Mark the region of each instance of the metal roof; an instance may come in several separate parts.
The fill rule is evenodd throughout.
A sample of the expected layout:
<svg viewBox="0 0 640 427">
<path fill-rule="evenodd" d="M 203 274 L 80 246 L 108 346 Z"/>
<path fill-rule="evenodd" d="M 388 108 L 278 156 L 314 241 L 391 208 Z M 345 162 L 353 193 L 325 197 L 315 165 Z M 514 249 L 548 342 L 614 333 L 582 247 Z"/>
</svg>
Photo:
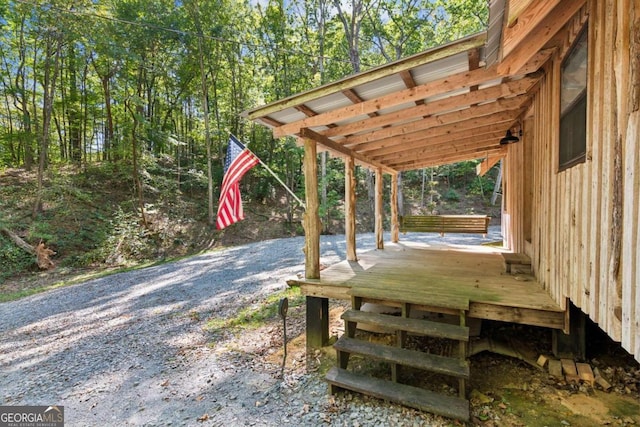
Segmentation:
<svg viewBox="0 0 640 427">
<path fill-rule="evenodd" d="M 508 129 L 513 129 L 530 104 L 530 99 L 542 74 L 536 70 L 550 57 L 550 52 L 540 52 L 514 74 L 501 75 L 495 62 L 498 54 L 502 14 L 499 20 L 494 18 L 488 32 L 480 33 L 313 89 L 245 112 L 243 116 L 272 128 L 275 137 L 296 136 L 314 139 L 322 147 L 339 156 L 353 156 L 358 163 L 392 173 L 465 160 L 506 155 L 507 148 L 499 143 Z M 504 10 L 504 0 L 495 0 L 492 4 L 499 3 L 494 9 Z M 492 64 L 487 65 L 487 53 Z"/>
</svg>

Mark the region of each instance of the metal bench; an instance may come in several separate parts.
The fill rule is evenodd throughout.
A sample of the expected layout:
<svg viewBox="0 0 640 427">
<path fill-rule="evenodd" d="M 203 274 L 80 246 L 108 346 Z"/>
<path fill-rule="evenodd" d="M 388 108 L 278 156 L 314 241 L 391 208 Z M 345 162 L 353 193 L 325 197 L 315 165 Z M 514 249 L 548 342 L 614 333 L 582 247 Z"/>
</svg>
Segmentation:
<svg viewBox="0 0 640 427">
<path fill-rule="evenodd" d="M 400 232 L 405 233 L 409 231 L 416 232 L 438 232 L 442 236 L 446 233 L 479 233 L 485 236 L 488 232 L 488 226 L 490 221 L 490 217 L 485 215 L 421 215 L 417 216 L 399 216 Z"/>
</svg>

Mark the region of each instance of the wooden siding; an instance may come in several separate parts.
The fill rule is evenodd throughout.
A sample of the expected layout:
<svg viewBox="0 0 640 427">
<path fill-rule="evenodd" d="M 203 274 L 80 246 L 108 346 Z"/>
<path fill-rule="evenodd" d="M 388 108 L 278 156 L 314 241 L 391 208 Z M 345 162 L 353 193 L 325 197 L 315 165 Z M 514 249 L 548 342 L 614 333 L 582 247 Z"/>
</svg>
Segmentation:
<svg viewBox="0 0 640 427">
<path fill-rule="evenodd" d="M 565 27 L 568 43 L 546 68 L 546 74 L 533 101 L 531 119 L 523 120 L 522 142 L 510 146 L 505 162 L 505 183 L 508 194 L 503 201 L 503 208 L 508 216 L 511 229 L 505 236 L 505 243 L 515 252 L 525 252 L 532 258 L 532 267 L 537 278 L 561 307 L 568 298 L 636 358 L 640 360 L 640 211 L 640 8 L 640 0 L 590 1 L 583 14 L 588 13 L 589 33 L 587 131 L 586 161 L 559 172 L 558 165 L 560 64 L 569 47 L 568 42 L 579 32 L 576 22 Z"/>
</svg>

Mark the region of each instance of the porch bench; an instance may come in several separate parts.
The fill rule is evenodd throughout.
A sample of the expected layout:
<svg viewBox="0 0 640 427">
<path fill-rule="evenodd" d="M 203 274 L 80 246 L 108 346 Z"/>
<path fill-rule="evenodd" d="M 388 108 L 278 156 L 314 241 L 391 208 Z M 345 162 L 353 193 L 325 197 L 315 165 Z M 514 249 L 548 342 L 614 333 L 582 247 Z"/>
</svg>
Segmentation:
<svg viewBox="0 0 640 427">
<path fill-rule="evenodd" d="M 446 233 L 479 233 L 485 235 L 488 233 L 488 226 L 490 221 L 490 217 L 485 215 L 420 215 L 416 216 L 403 216 L 399 217 L 399 226 L 400 232 L 405 233 L 409 231 L 418 232 L 438 232 L 442 236 Z"/>
</svg>

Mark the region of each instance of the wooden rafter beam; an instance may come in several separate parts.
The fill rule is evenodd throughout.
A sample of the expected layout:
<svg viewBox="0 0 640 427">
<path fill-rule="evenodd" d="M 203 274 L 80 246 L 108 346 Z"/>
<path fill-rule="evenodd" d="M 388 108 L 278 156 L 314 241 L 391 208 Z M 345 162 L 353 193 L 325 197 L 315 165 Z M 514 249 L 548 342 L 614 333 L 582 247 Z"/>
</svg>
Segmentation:
<svg viewBox="0 0 640 427">
<path fill-rule="evenodd" d="M 413 103 L 417 100 L 426 98 L 430 96 L 440 95 L 461 88 L 468 87 L 488 81 L 495 77 L 495 68 L 486 69 L 480 69 L 464 72 L 448 77 L 435 80 L 413 88 L 406 89 L 356 104 L 339 108 L 278 127 L 273 130 L 274 137 L 280 137 L 288 135 L 297 134 L 304 128 L 321 126 L 365 115 L 386 108 L 408 103 Z"/>
<path fill-rule="evenodd" d="M 294 108 L 307 116 L 308 117 L 312 117 L 317 115 L 317 113 L 307 106 L 305 105 L 299 105 Z"/>
<path fill-rule="evenodd" d="M 412 88 L 416 86 L 416 83 L 410 71 L 411 70 L 403 70 L 403 71 L 399 73 L 399 75 L 403 81 L 404 84 L 406 88 Z M 416 101 L 415 102 L 416 105 L 420 105 L 424 104 L 424 101 L 425 100 L 421 99 Z"/>
<path fill-rule="evenodd" d="M 346 90 L 342 90 L 342 94 L 346 96 L 349 100 L 355 104 L 359 104 L 359 103 L 363 102 L 363 99 L 359 96 L 351 89 L 344 89 Z M 368 113 L 370 117 L 375 117 L 379 114 L 377 112 Z"/>
<path fill-rule="evenodd" d="M 395 156 L 399 153 L 400 155 L 417 157 L 424 156 L 428 156 L 433 146 L 433 151 L 444 150 L 453 145 L 466 146 L 471 145 L 498 144 L 498 142 L 504 135 L 507 126 L 503 125 L 491 128 L 479 129 L 477 134 L 471 135 L 465 133 L 446 135 L 440 137 L 415 142 L 407 145 L 412 145 L 404 151 L 399 151 L 395 149 L 382 150 L 376 154 L 375 159 L 382 161 L 388 161 L 387 156 Z"/>
<path fill-rule="evenodd" d="M 517 96 L 529 92 L 537 84 L 543 73 L 535 72 L 521 79 L 454 96 L 433 101 L 423 105 L 408 108 L 404 110 L 382 115 L 374 118 L 365 119 L 320 132 L 324 135 L 330 137 L 345 135 L 360 134 L 352 137 L 357 142 L 374 139 L 373 135 L 368 137 L 362 132 L 380 128 L 390 125 L 394 125 L 427 116 L 434 115 L 476 104 L 483 103 L 501 98 Z"/>
<path fill-rule="evenodd" d="M 499 153 L 497 154 L 487 155 L 487 157 L 480 163 L 476 166 L 476 174 L 479 176 L 483 176 L 497 163 L 507 154 L 505 153 Z"/>
<path fill-rule="evenodd" d="M 508 124 L 513 123 L 520 114 L 520 110 L 510 110 L 472 119 L 452 125 L 447 125 L 433 128 L 423 131 L 414 132 L 364 144 L 358 146 L 353 149 L 359 152 L 365 153 L 369 156 L 373 156 L 398 151 L 403 151 L 413 148 L 413 144 L 417 141 L 433 140 L 438 141 L 443 138 L 453 138 L 457 139 L 489 132 L 500 129 L 504 132 L 508 128 Z"/>
<path fill-rule="evenodd" d="M 360 163 L 368 167 L 381 169 L 388 173 L 396 173 L 398 172 L 381 163 L 371 159 L 366 156 L 351 150 L 316 132 L 306 128 L 301 130 L 300 135 L 302 138 L 306 138 L 314 140 L 317 143 L 323 146 L 329 150 L 340 155 L 352 157 Z"/>
<path fill-rule="evenodd" d="M 424 140 L 420 147 L 407 151 L 397 151 L 383 155 L 371 156 L 375 160 L 380 161 L 386 164 L 391 164 L 404 159 L 416 159 L 441 154 L 454 154 L 462 151 L 481 148 L 489 148 L 499 146 L 499 139 L 504 136 L 504 132 L 496 132 L 484 133 L 479 135 L 469 136 L 459 139 L 452 138 L 448 140 L 441 140 L 434 144 L 429 140 Z"/>
<path fill-rule="evenodd" d="M 409 103 L 413 103 L 417 100 L 439 95 L 492 81 L 499 77 L 496 70 L 496 65 L 488 68 L 480 68 L 475 70 L 462 72 L 425 83 L 416 87 L 395 92 L 357 104 L 346 106 L 281 126 L 272 130 L 275 138 L 289 135 L 298 134 L 302 128 L 317 127 L 358 117 L 387 108 Z M 548 58 L 552 52 L 538 52 L 530 58 L 529 62 L 520 68 L 519 72 L 524 75 L 537 71 Z"/>
<path fill-rule="evenodd" d="M 429 117 L 414 121 L 402 123 L 400 125 L 374 131 L 366 134 L 353 136 L 340 141 L 345 146 L 352 147 L 372 141 L 378 141 L 393 137 L 424 130 L 429 130 L 435 127 L 443 126 L 475 119 L 480 119 L 481 117 L 499 113 L 506 111 L 516 110 L 523 106 L 528 100 L 527 95 L 520 95 L 514 97 L 496 100 L 496 101 L 443 114 Z"/>
<path fill-rule="evenodd" d="M 584 5 L 586 0 L 564 0 L 556 5 L 551 12 L 546 15 L 535 27 L 529 29 L 525 36 L 520 37 L 521 39 L 517 45 L 506 55 L 498 66 L 497 70 L 500 75 L 513 75 L 519 73 L 522 68 L 528 63 L 533 56 L 543 48 L 548 41 L 552 39 L 555 35 L 580 9 Z"/>
<path fill-rule="evenodd" d="M 506 147 L 498 147 L 485 150 L 480 150 L 472 152 L 460 153 L 456 155 L 443 155 L 423 158 L 403 163 L 393 164 L 393 168 L 399 171 L 404 171 L 420 169 L 427 167 L 437 166 L 441 165 L 454 163 L 462 161 L 478 159 L 504 151 L 506 156 Z"/>
<path fill-rule="evenodd" d="M 265 124 L 272 127 L 278 127 L 283 125 L 284 124 L 268 116 L 266 116 L 259 119 L 259 120 Z"/>
</svg>

